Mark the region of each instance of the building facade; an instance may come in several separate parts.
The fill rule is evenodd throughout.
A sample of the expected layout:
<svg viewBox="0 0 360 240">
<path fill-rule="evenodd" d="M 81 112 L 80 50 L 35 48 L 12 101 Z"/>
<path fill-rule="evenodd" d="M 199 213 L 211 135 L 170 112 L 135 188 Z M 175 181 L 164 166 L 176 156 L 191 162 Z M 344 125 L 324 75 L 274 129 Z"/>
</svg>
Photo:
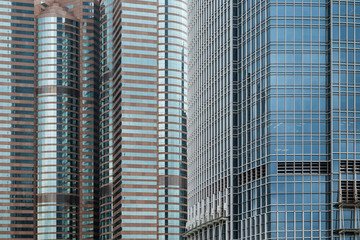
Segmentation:
<svg viewBox="0 0 360 240">
<path fill-rule="evenodd" d="M 98 3 L 94 1 L 67 1 L 1 1 L 1 58 L 2 64 L 1 85 L 2 116 L 1 137 L 2 141 L 1 168 L 1 221 L 0 239 L 96 239 L 98 235 L 98 178 L 97 174 L 99 153 L 98 146 L 98 98 L 99 66 Z"/>
<path fill-rule="evenodd" d="M 35 222 L 34 220 L 35 214 L 35 182 L 34 178 L 35 170 L 35 126 L 34 122 L 35 116 L 35 27 L 34 4 L 32 0 L 14 3 L 10 1 L 0 1 L 1 9 L 0 20 L 1 24 L 0 45 L 1 60 L 0 85 L 0 157 L 0 234 L 1 238 L 33 239 Z"/>
<path fill-rule="evenodd" d="M 185 231 L 186 211 L 186 133 L 187 51 L 187 27 L 186 2 L 179 0 L 169 1 L 146 0 L 148 1 L 132 0 L 119 1 L 103 0 L 101 4 L 101 31 L 102 53 L 101 88 L 101 148 L 100 189 L 101 239 L 183 239 L 182 235 Z"/>
<path fill-rule="evenodd" d="M 12 239 L 183 239 L 182 235 L 185 231 L 187 195 L 186 151 L 187 115 L 187 2 L 182 0 L 139 0 L 135 1 L 93 0 L 13 0 L 0 2 L 0 59 L 1 63 L 0 112 L 0 224 L 0 238 Z"/>
<path fill-rule="evenodd" d="M 188 218 L 186 235 L 188 239 L 231 239 L 232 231 L 231 219 L 232 197 L 232 163 L 233 149 L 232 138 L 233 134 L 232 99 L 232 77 L 233 73 L 232 56 L 233 49 L 232 36 L 232 2 L 225 0 L 216 0 L 210 1 L 201 0 L 197 1 L 189 1 L 189 97 L 188 102 L 189 106 L 188 121 L 188 202 Z"/>
<path fill-rule="evenodd" d="M 359 161 L 360 153 L 359 142 L 360 72 L 359 31 L 360 1 L 276 1 L 259 0 L 253 1 L 241 0 L 225 1 L 216 0 L 212 1 L 189 1 L 189 135 L 188 139 L 189 209 L 186 239 L 359 239 Z"/>
<path fill-rule="evenodd" d="M 99 7 L 97 1 L 81 1 L 68 0 L 64 1 L 35 1 L 36 27 L 36 62 L 37 66 L 36 89 L 36 146 L 37 150 L 36 167 L 36 190 L 37 195 L 36 204 L 36 239 L 93 239 L 98 237 L 98 161 L 99 155 L 98 140 L 99 50 Z"/>
</svg>

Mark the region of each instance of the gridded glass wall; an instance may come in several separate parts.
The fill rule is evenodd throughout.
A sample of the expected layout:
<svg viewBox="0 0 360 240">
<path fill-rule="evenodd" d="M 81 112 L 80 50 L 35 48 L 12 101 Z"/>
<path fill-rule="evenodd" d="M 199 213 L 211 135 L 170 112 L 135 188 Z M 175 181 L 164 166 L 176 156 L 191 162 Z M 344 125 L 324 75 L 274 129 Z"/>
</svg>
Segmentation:
<svg viewBox="0 0 360 240">
<path fill-rule="evenodd" d="M 331 70 L 332 110 L 331 114 L 332 118 L 332 157 L 333 161 L 332 170 L 332 190 L 333 212 L 332 219 L 334 239 L 339 240 L 351 240 L 360 239 L 360 233 L 359 229 L 360 219 L 359 210 L 360 178 L 360 67 L 360 1 L 331 1 L 331 24 L 332 28 L 331 41 Z"/>
<path fill-rule="evenodd" d="M 234 11 L 234 22 L 237 32 L 236 49 L 237 75 L 234 79 L 234 90 L 236 94 L 236 108 L 239 113 L 234 116 L 237 134 L 236 139 L 237 153 L 234 161 L 238 174 L 234 179 L 234 185 L 238 185 L 238 194 L 234 193 L 234 239 L 297 239 L 330 239 L 331 234 L 330 227 L 330 152 L 329 77 L 329 25 L 328 16 L 329 6 L 326 0 L 316 1 L 236 1 L 236 7 Z"/>
</svg>

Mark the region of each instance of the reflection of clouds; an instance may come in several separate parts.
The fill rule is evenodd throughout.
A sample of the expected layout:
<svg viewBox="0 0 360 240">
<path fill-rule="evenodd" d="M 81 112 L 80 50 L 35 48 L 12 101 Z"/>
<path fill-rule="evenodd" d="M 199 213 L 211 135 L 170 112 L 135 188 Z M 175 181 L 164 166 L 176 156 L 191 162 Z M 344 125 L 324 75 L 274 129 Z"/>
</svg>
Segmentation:
<svg viewBox="0 0 360 240">
<path fill-rule="evenodd" d="M 273 125 L 273 128 L 277 128 L 285 123 L 278 123 L 276 124 L 270 124 Z"/>
<path fill-rule="evenodd" d="M 287 152 L 288 150 L 285 145 L 279 145 L 281 146 L 277 145 L 275 151 L 278 152 Z"/>
<path fill-rule="evenodd" d="M 295 123 L 295 132 L 302 132 L 303 124 L 304 123 Z"/>
<path fill-rule="evenodd" d="M 290 150 L 286 149 L 282 149 L 278 148 L 274 151 L 279 152 L 286 152 Z"/>
</svg>

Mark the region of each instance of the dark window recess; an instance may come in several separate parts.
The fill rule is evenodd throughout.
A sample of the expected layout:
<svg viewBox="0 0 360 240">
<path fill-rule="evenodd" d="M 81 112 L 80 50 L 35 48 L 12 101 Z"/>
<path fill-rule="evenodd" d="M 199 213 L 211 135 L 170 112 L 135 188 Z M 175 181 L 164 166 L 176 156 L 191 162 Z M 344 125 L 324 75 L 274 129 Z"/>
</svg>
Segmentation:
<svg viewBox="0 0 360 240">
<path fill-rule="evenodd" d="M 330 172 L 330 164 L 327 162 L 279 162 L 278 165 L 278 173 L 281 174 L 329 174 Z"/>
<path fill-rule="evenodd" d="M 345 203 L 352 203 L 358 201 L 358 195 L 360 192 L 360 183 L 355 184 L 355 182 L 353 181 L 341 181 L 341 201 Z"/>
<path fill-rule="evenodd" d="M 360 161 L 358 160 L 343 160 L 341 161 L 340 162 L 340 169 L 341 173 L 360 173 Z"/>
<path fill-rule="evenodd" d="M 215 193 L 221 192 L 225 192 L 228 187 L 228 183 L 227 178 L 222 178 L 215 182 L 211 185 L 207 186 L 205 190 L 202 193 L 202 195 L 205 199 L 206 197 L 206 193 L 212 192 Z"/>
<path fill-rule="evenodd" d="M 266 165 L 262 165 L 262 166 L 257 167 L 249 170 L 238 175 L 239 186 L 246 184 L 264 177 L 266 176 Z"/>
</svg>

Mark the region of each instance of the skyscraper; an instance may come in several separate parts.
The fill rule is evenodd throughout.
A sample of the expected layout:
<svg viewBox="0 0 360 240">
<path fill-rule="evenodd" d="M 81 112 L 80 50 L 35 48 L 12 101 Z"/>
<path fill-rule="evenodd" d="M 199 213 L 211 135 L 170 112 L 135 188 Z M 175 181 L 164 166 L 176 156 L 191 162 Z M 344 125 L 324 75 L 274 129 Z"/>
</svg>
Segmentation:
<svg viewBox="0 0 360 240">
<path fill-rule="evenodd" d="M 181 239 L 185 229 L 186 211 L 186 72 L 187 45 L 186 2 L 177 0 L 172 1 L 162 0 L 135 1 L 131 0 L 119 1 L 103 0 L 101 6 L 102 68 L 101 73 L 101 158 L 100 169 L 101 239 Z"/>
<path fill-rule="evenodd" d="M 186 236 L 190 239 L 231 239 L 232 223 L 231 217 L 232 199 L 232 160 L 233 153 L 232 138 L 233 134 L 232 83 L 233 68 L 232 59 L 233 46 L 232 39 L 232 24 L 231 19 L 232 5 L 230 1 L 221 0 L 207 1 L 201 0 L 197 1 L 189 1 L 188 7 L 189 11 L 189 80 L 188 145 L 188 219 Z"/>
<path fill-rule="evenodd" d="M 1 59 L 2 63 L 1 80 L 1 142 L 1 178 L 0 239 L 94 239 L 98 237 L 97 165 L 98 161 L 98 75 L 99 69 L 98 4 L 95 0 L 83 1 L 17 1 L 0 1 L 2 11 L 0 19 L 2 32 L 1 43 Z"/>
<path fill-rule="evenodd" d="M 34 136 L 35 126 L 34 122 L 35 114 L 35 108 L 34 104 L 35 96 L 34 90 L 35 65 L 35 31 L 34 8 L 33 1 L 27 0 L 19 2 L 5 1 L 0 2 L 1 6 L 0 23 L 1 21 L 0 52 L 1 55 L 0 76 L 0 148 L 0 234 L 1 238 L 33 239 L 34 229 L 35 194 L 34 190 L 35 148 L 35 141 Z"/>
<path fill-rule="evenodd" d="M 98 30 L 99 14 L 97 1 L 69 1 L 36 1 L 36 60 L 37 66 L 36 89 L 36 145 L 37 149 L 36 166 L 36 173 L 37 177 L 36 186 L 37 197 L 36 201 L 37 213 L 36 218 L 37 232 L 37 239 L 95 239 L 98 234 L 98 195 L 97 191 L 98 147 L 98 115 L 99 49 L 99 35 Z"/>
<path fill-rule="evenodd" d="M 130 0 L 126 1 L 106 0 L 12 0 L 0 2 L 0 18 L 2 35 L 0 39 L 1 80 L 0 95 L 0 185 L 0 238 L 39 239 L 181 239 L 185 229 L 187 196 L 186 151 L 187 38 L 187 2 L 182 0 Z"/>
<path fill-rule="evenodd" d="M 186 237 L 192 239 L 359 239 L 360 147 L 360 50 L 360 33 L 359 29 L 360 1 L 331 1 L 325 0 L 307 1 L 253 0 L 215 1 L 191 0 L 189 6 L 189 133 L 188 141 L 189 211 Z"/>
</svg>

